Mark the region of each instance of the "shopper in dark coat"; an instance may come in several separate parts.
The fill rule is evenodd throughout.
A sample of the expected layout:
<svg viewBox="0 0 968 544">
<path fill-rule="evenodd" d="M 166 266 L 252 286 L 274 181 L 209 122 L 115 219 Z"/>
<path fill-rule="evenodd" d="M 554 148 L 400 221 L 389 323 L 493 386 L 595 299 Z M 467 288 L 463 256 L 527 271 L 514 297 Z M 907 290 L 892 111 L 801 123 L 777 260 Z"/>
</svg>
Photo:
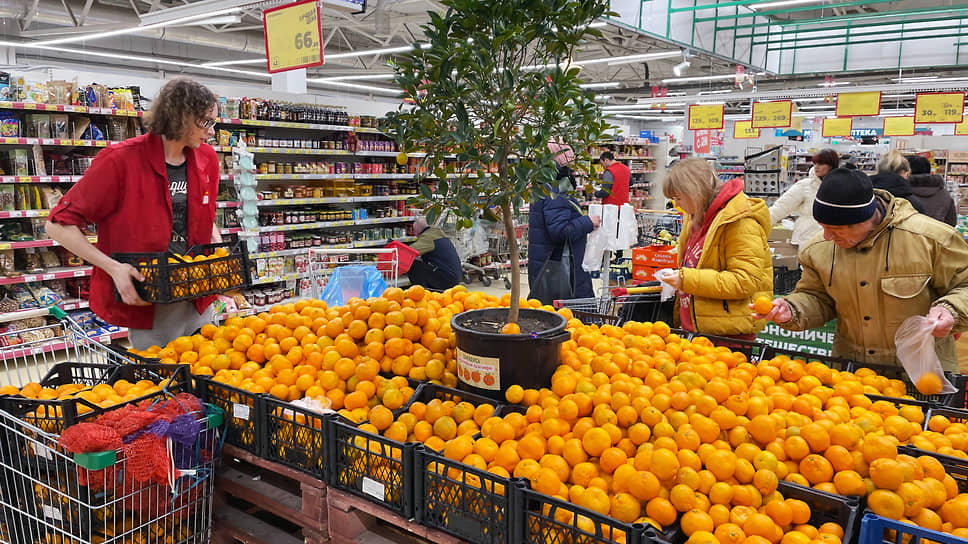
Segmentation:
<svg viewBox="0 0 968 544">
<path fill-rule="evenodd" d="M 957 221 L 957 209 L 952 196 L 946 191 L 944 179 L 939 175 L 931 173 L 930 163 L 926 158 L 916 155 L 906 157 L 911 167 L 911 177 L 909 178 L 914 194 L 920 198 L 925 208 L 925 214 L 954 227 Z"/>
<path fill-rule="evenodd" d="M 597 216 L 587 216 L 583 214 L 577 200 L 564 193 L 573 188 L 573 182 L 569 167 L 559 167 L 558 179 L 559 185 L 552 189 L 552 196 L 538 200 L 529 206 L 528 262 L 529 286 L 533 286 L 542 268 L 549 257 L 553 260 L 561 260 L 567 241 L 570 252 L 570 267 L 574 280 L 574 298 L 595 297 L 590 274 L 582 268 L 586 243 L 586 236 L 600 225 L 601 218 Z"/>
<path fill-rule="evenodd" d="M 874 188 L 888 191 L 894 196 L 908 200 L 919 213 L 926 213 L 924 205 L 918 197 L 914 194 L 911 186 L 907 179 L 911 171 L 909 163 L 897 150 L 891 150 L 880 159 L 877 166 L 878 172 L 870 177 Z"/>
</svg>

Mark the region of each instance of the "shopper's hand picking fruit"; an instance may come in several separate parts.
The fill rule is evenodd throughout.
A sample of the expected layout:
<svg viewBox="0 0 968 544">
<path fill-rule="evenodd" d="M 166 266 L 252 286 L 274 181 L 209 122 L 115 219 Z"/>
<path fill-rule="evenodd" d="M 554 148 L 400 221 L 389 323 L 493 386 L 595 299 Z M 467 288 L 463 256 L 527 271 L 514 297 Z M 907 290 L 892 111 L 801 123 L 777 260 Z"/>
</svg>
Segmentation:
<svg viewBox="0 0 968 544">
<path fill-rule="evenodd" d="M 750 308 L 753 312 L 752 317 L 757 320 L 764 319 L 778 323 L 786 323 L 792 319 L 792 309 L 787 301 L 781 297 L 769 302 L 771 308 L 765 312 L 759 311 L 765 307 L 758 298 L 754 303 L 750 304 Z M 764 299 L 767 297 L 759 297 Z"/>
<path fill-rule="evenodd" d="M 927 319 L 934 319 L 936 323 L 931 335 L 942 338 L 950 334 L 954 324 L 954 318 L 949 310 L 941 306 L 932 306 L 927 315 Z"/>
<path fill-rule="evenodd" d="M 758 314 L 765 315 L 769 313 L 773 308 L 773 302 L 767 296 L 761 296 L 757 297 L 753 303 L 753 310 Z"/>
</svg>

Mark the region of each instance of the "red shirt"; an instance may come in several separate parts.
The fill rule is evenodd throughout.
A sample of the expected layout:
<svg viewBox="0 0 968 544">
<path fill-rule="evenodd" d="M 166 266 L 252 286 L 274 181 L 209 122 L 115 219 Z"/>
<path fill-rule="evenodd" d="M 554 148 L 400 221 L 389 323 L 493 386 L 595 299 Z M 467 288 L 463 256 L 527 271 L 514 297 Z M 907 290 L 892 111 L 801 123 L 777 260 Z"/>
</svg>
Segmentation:
<svg viewBox="0 0 968 544">
<path fill-rule="evenodd" d="M 629 189 L 631 173 L 629 168 L 625 164 L 618 162 L 614 162 L 607 170 L 611 173 L 613 180 L 611 190 L 612 194 L 603 198 L 602 204 L 613 204 L 619 206 L 630 202 L 630 193 Z"/>
<path fill-rule="evenodd" d="M 96 248 L 108 255 L 117 252 L 165 252 L 171 239 L 173 218 L 164 152 L 161 135 L 146 134 L 102 150 L 81 179 L 60 200 L 50 214 L 49 220 L 55 223 L 83 227 L 92 223 L 97 225 L 98 237 Z M 213 148 L 203 144 L 198 150 L 186 148 L 188 205 L 188 245 L 211 244 L 219 182 L 218 158 Z M 154 306 L 130 306 L 116 300 L 113 279 L 101 269 L 94 268 L 90 287 L 90 309 L 111 324 L 138 329 L 152 329 Z M 216 298 L 211 296 L 194 300 L 200 314 Z"/>
</svg>

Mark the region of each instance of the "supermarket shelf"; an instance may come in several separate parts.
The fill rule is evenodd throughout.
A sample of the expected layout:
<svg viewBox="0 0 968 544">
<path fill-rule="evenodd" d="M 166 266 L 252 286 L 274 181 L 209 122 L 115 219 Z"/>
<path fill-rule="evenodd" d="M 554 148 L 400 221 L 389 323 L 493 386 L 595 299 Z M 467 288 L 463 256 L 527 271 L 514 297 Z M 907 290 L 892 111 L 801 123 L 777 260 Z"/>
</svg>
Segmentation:
<svg viewBox="0 0 968 544">
<path fill-rule="evenodd" d="M 401 153 L 397 151 L 357 151 L 355 155 L 360 156 L 383 157 L 395 157 Z"/>
<path fill-rule="evenodd" d="M 18 249 L 44 247 L 50 247 L 61 245 L 54 240 L 48 239 L 42 240 L 20 241 L 0 242 L 0 250 L 13 249 Z M 97 236 L 89 236 L 88 239 L 91 243 L 97 243 Z"/>
<path fill-rule="evenodd" d="M 43 353 L 48 353 L 56 351 L 60 351 L 74 346 L 73 342 L 61 341 L 56 341 L 48 344 L 36 345 L 30 348 L 8 351 L 4 351 L 0 356 L 0 360 L 12 359 L 16 360 Z M 104 345 L 114 340 L 126 338 L 128 334 L 127 329 L 123 328 L 121 330 L 111 333 L 88 337 Z"/>
<path fill-rule="evenodd" d="M 84 266 L 82 267 L 61 267 L 37 274 L 29 274 L 0 278 L 0 285 L 4 285 L 43 281 L 58 279 L 64 279 L 91 276 L 93 270 L 93 266 Z"/>
<path fill-rule="evenodd" d="M 142 117 L 144 112 L 132 110 L 121 110 L 110 108 L 52 104 L 44 104 L 4 101 L 0 101 L 0 109 L 30 110 L 37 111 L 65 112 L 86 113 L 102 115 L 106 115 L 130 117 Z"/>
<path fill-rule="evenodd" d="M 382 133 L 378 129 L 366 127 L 358 127 L 343 125 L 329 125 L 308 123 L 260 120 L 225 118 L 219 118 L 216 123 L 221 124 L 268 127 L 289 128 L 316 130 L 337 131 L 363 133 Z"/>
<path fill-rule="evenodd" d="M 296 273 L 255 279 L 251 283 L 252 286 L 265 284 L 276 283 L 284 281 L 293 280 L 309 277 L 309 271 L 304 273 Z"/>
<path fill-rule="evenodd" d="M 8 184 L 11 183 L 74 183 L 80 180 L 82 176 L 79 175 L 75 176 L 0 176 L 0 183 Z"/>
<path fill-rule="evenodd" d="M 253 153 L 282 154 L 317 155 L 340 155 L 347 156 L 354 154 L 347 150 L 339 150 L 300 148 L 266 147 L 250 147 L 246 150 Z M 217 152 L 232 152 L 234 147 L 228 146 L 213 146 Z"/>
<path fill-rule="evenodd" d="M 258 232 L 290 231 L 352 226 L 378 224 L 409 222 L 414 221 L 415 217 L 396 217 L 338 221 L 331 221 L 286 225 L 260 227 Z M 226 231 L 232 229 L 222 229 Z"/>
<path fill-rule="evenodd" d="M 413 179 L 416 174 L 408 173 L 385 173 L 381 174 L 258 174 L 254 177 L 258 180 L 344 180 L 355 179 L 359 180 L 374 179 L 387 179 L 391 180 L 402 179 Z M 225 181 L 229 181 L 234 179 L 234 175 L 230 174 L 224 174 L 220 176 L 220 180 Z"/>
<path fill-rule="evenodd" d="M 654 173 L 657 171 L 655 170 L 631 170 L 630 173 L 633 174 L 645 174 Z"/>
<path fill-rule="evenodd" d="M 247 309 L 239 310 L 234 312 L 230 312 L 218 314 L 213 317 L 217 321 L 221 321 L 233 317 L 246 317 L 257 313 L 253 308 L 249 308 Z"/>
<path fill-rule="evenodd" d="M 657 158 L 653 156 L 647 156 L 625 155 L 615 155 L 616 160 L 622 159 L 631 160 L 654 160 Z"/>
<path fill-rule="evenodd" d="M 239 227 L 234 227 L 236 228 L 224 228 L 220 229 L 220 233 L 224 235 L 235 234 L 236 234 L 242 231 L 243 229 Z"/>
<path fill-rule="evenodd" d="M 236 201 L 219 201 L 215 204 L 217 208 L 236 208 L 241 206 L 240 202 Z"/>
<path fill-rule="evenodd" d="M 299 295 L 287 298 L 275 303 L 258 306 L 254 306 L 254 313 L 268 312 L 273 306 L 282 305 L 295 302 L 309 298 L 309 297 Z"/>
<path fill-rule="evenodd" d="M 415 174 L 409 173 L 384 173 L 380 174 L 356 174 L 352 175 L 352 177 L 359 180 L 360 179 L 413 179 L 415 176 Z"/>
<path fill-rule="evenodd" d="M 89 302 L 85 299 L 67 299 L 57 305 L 61 310 L 68 311 L 89 308 Z M 19 319 L 18 315 L 30 316 L 39 308 L 30 308 L 4 313 L 0 313 L 0 317 L 6 322 Z"/>
<path fill-rule="evenodd" d="M 346 249 L 357 248 L 382 247 L 389 243 L 390 239 L 383 239 L 379 240 L 367 240 L 357 241 L 350 244 L 327 245 L 317 246 L 310 248 L 302 248 L 283 250 L 265 252 L 249 253 L 250 258 L 254 259 L 306 254 L 312 249 Z M 403 243 L 411 242 L 416 240 L 416 236 L 407 236 L 395 239 Z"/>
<path fill-rule="evenodd" d="M 6 137 L 0 139 L 0 145 L 41 145 L 56 146 L 79 147 L 106 147 L 122 143 L 121 141 L 69 139 L 47 138 Z"/>
<path fill-rule="evenodd" d="M 384 196 L 352 197 L 328 197 L 314 198 L 292 199 L 279 199 L 261 200 L 257 202 L 257 206 L 276 206 L 295 205 L 318 204 L 347 203 L 376 202 L 405 200 L 416 195 L 388 195 Z"/>
<path fill-rule="evenodd" d="M 26 218 L 47 217 L 51 210 L 44 209 L 42 210 L 28 210 L 6 211 L 0 211 L 0 219 L 17 218 Z"/>
</svg>

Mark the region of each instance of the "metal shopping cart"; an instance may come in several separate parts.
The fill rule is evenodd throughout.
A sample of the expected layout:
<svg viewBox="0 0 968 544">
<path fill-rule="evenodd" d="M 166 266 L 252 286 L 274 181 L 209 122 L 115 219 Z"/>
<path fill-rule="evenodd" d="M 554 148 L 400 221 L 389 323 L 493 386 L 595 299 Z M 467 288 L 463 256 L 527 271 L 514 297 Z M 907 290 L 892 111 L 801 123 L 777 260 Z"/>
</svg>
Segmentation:
<svg viewBox="0 0 968 544">
<path fill-rule="evenodd" d="M 313 298 L 320 298 L 335 270 L 340 267 L 349 266 L 375 266 L 389 287 L 401 286 L 400 271 L 400 257 L 397 249 L 389 248 L 343 249 L 314 249 L 310 249 L 309 270 L 308 289 L 299 289 L 305 293 L 312 293 Z"/>
<path fill-rule="evenodd" d="M 636 217 L 639 228 L 639 241 L 640 245 L 671 244 L 678 238 L 682 228 L 682 217 L 677 211 L 647 210 L 641 210 L 636 213 Z"/>
<path fill-rule="evenodd" d="M 176 544 L 209 542 L 214 491 L 214 472 L 221 448 L 220 410 L 200 412 L 190 418 L 199 425 L 184 437 L 187 446 L 168 444 L 173 468 L 140 481 L 124 476 L 144 472 L 145 455 L 135 464 L 130 444 L 91 454 L 71 454 L 58 443 L 63 431 L 76 423 L 88 423 L 122 409 L 132 409 L 134 401 L 110 407 L 98 405 L 81 393 L 124 380 L 133 385 L 143 378 L 161 385 L 158 390 L 137 400 L 154 404 L 171 402 L 175 393 L 191 390 L 191 376 L 186 365 L 160 365 L 100 343 L 98 338 L 91 338 L 58 307 L 17 314 L 18 323 L 27 325 L 0 334 L 0 357 L 4 372 L 1 382 L 21 389 L 21 395 L 0 395 L 0 544 L 70 543 L 75 544 L 118 544 L 160 542 Z M 76 395 L 72 399 L 44 396 L 44 391 L 64 391 L 67 386 Z M 55 364 L 54 350 L 66 353 L 66 362 Z M 56 322 L 46 323 L 49 314 Z"/>
<path fill-rule="evenodd" d="M 486 222 L 486 229 L 488 245 L 489 262 L 481 268 L 494 280 L 503 279 L 506 289 L 512 288 L 509 273 L 511 266 L 509 243 L 503 223 L 495 222 Z M 528 224 L 515 224 L 514 235 L 518 246 L 519 266 L 527 268 L 527 238 Z"/>
<path fill-rule="evenodd" d="M 628 321 L 648 322 L 663 321 L 671 324 L 674 300 L 661 301 L 658 282 L 652 282 L 644 286 L 615 289 L 601 297 L 563 300 L 557 300 L 552 303 L 555 308 L 570 308 L 575 317 L 585 323 L 600 325 L 604 324 L 621 325 Z"/>
</svg>

